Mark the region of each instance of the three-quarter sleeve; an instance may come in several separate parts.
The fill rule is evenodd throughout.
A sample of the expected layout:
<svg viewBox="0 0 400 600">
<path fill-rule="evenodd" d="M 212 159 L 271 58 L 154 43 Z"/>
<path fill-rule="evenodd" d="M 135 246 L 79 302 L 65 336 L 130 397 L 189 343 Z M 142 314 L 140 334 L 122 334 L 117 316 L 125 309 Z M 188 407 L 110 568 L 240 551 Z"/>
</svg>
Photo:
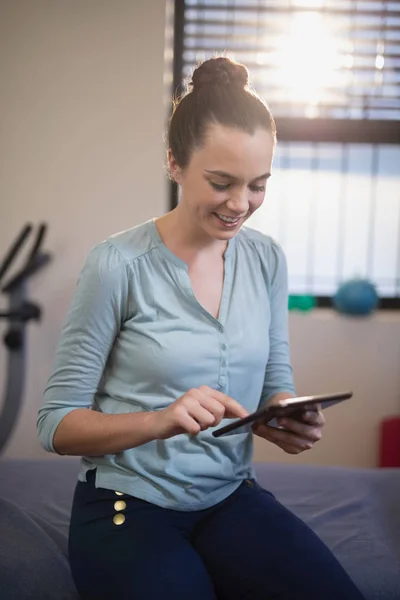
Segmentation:
<svg viewBox="0 0 400 600">
<path fill-rule="evenodd" d="M 269 286 L 270 306 L 271 317 L 269 333 L 270 352 L 268 361 L 266 366 L 264 383 L 261 400 L 261 404 L 265 404 L 273 396 L 279 392 L 287 392 L 295 394 L 295 390 L 290 355 L 288 321 L 288 279 L 286 258 L 282 249 L 277 243 L 273 242 L 270 248 L 270 252 L 268 269 L 270 278 Z"/>
<path fill-rule="evenodd" d="M 70 412 L 78 408 L 90 408 L 111 349 L 126 314 L 128 301 L 128 279 L 126 262 L 113 245 L 106 241 L 95 247 L 88 256 L 79 277 L 78 282 L 57 348 L 53 368 L 44 393 L 44 401 L 38 413 L 37 426 L 39 439 L 43 447 L 49 451 L 54 451 L 53 440 L 55 432 L 62 419 Z"/>
</svg>

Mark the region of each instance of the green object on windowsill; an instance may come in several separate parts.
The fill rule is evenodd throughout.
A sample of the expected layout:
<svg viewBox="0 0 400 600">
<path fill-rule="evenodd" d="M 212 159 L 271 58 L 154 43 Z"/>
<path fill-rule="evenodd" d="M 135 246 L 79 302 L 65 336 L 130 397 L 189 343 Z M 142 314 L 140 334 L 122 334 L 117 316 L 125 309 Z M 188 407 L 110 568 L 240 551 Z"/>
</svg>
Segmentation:
<svg viewBox="0 0 400 600">
<path fill-rule="evenodd" d="M 314 296 L 308 295 L 289 295 L 288 306 L 289 310 L 297 310 L 302 312 L 306 312 L 312 310 L 316 305 L 316 300 Z"/>
</svg>

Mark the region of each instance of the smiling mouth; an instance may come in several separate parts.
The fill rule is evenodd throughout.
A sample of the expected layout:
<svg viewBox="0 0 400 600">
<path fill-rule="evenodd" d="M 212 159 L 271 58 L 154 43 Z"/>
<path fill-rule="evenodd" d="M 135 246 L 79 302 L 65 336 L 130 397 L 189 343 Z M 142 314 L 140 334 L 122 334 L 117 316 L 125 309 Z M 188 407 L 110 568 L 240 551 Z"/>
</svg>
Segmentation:
<svg viewBox="0 0 400 600">
<path fill-rule="evenodd" d="M 219 220 L 229 225 L 234 225 L 238 223 L 241 219 L 243 217 L 228 217 L 228 216 L 217 213 L 214 213 Z"/>
</svg>

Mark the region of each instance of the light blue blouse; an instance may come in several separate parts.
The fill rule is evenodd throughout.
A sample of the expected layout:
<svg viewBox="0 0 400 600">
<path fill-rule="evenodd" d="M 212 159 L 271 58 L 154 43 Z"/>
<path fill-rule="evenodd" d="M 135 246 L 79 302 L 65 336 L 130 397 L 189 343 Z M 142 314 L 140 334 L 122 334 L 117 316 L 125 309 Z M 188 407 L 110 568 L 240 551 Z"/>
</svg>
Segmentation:
<svg viewBox="0 0 400 600">
<path fill-rule="evenodd" d="M 288 345 L 287 308 L 287 273 L 285 257 L 279 245 L 267 236 L 245 227 L 229 242 L 225 255 L 225 274 L 219 318 L 215 318 L 200 305 L 193 293 L 186 264 L 170 251 L 161 240 L 155 222 L 151 221 L 112 236 L 91 251 L 82 270 L 56 353 L 54 367 L 44 394 L 44 402 L 38 414 L 38 434 L 44 448 L 54 452 L 53 436 L 62 418 L 75 408 L 90 408 L 108 414 L 161 410 L 192 388 L 206 385 L 232 396 L 250 412 L 280 391 L 294 392 Z M 180 510 L 200 510 L 216 504 L 232 493 L 245 478 L 252 477 L 253 435 L 248 427 L 214 439 L 209 429 L 195 436 L 182 434 L 166 440 L 157 440 L 117 454 L 98 457 L 83 457 L 79 479 L 84 482 L 87 469 L 97 468 L 95 486 L 121 491 L 164 507 Z"/>
</svg>

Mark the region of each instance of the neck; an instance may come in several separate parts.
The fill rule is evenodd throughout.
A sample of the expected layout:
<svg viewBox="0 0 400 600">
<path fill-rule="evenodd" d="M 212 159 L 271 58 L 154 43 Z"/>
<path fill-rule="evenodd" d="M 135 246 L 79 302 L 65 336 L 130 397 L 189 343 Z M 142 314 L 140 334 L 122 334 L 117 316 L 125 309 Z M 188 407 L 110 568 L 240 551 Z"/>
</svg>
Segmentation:
<svg viewBox="0 0 400 600">
<path fill-rule="evenodd" d="M 203 230 L 192 223 L 182 208 L 178 205 L 175 209 L 156 220 L 157 227 L 160 235 L 165 245 L 173 252 L 189 264 L 200 258 L 212 257 L 214 258 L 223 256 L 227 247 L 227 242 L 222 240 L 216 240 L 205 234 Z"/>
</svg>

